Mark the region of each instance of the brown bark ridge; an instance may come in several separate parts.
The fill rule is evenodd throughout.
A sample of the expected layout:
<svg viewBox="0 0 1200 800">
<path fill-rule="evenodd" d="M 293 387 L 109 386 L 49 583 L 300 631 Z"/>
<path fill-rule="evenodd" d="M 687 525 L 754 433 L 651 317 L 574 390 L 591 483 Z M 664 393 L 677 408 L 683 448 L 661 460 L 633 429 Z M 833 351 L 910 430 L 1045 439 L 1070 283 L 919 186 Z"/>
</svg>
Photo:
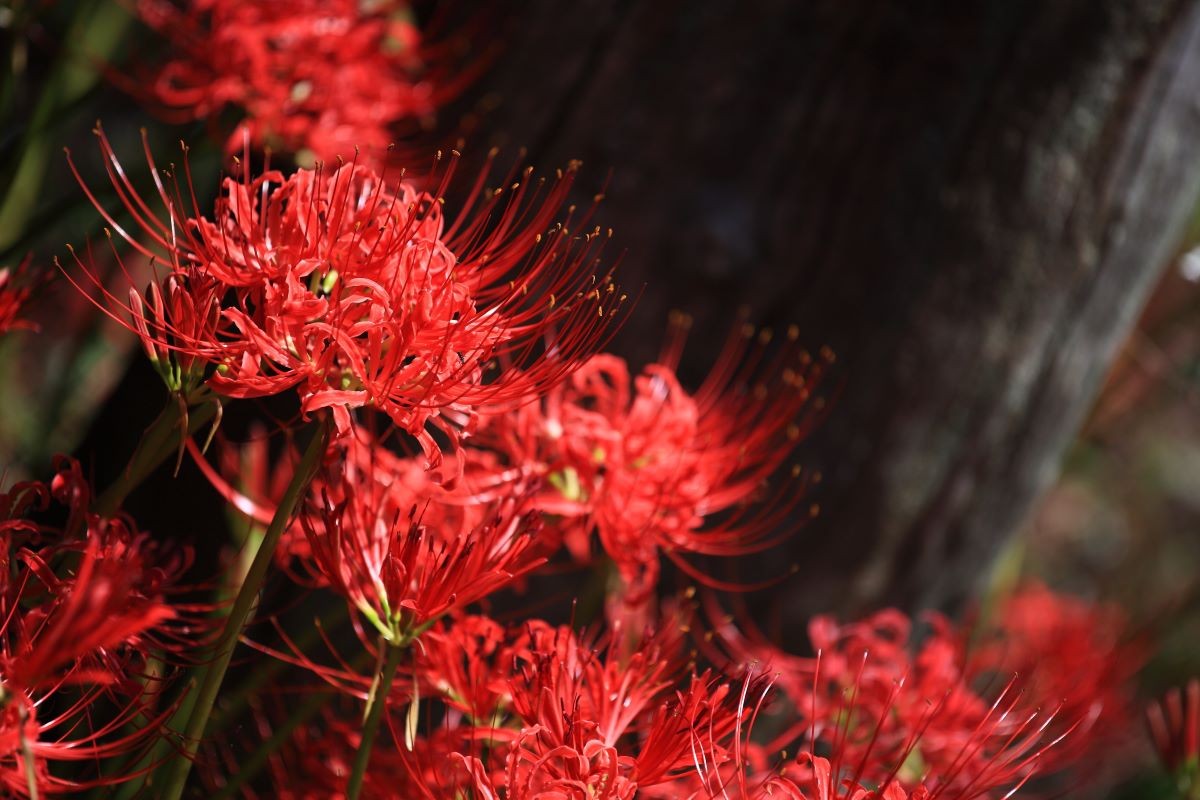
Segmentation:
<svg viewBox="0 0 1200 800">
<path fill-rule="evenodd" d="M 698 319 L 693 369 L 714 349 L 737 305 L 768 324 L 800 323 L 806 342 L 828 344 L 838 353 L 843 386 L 835 409 L 800 458 L 824 471 L 820 520 L 804 528 L 793 545 L 801 573 L 784 590 L 794 619 L 819 609 L 856 610 L 880 604 L 953 608 L 962 602 L 1055 472 L 1111 358 L 1177 240 L 1200 186 L 1200 13 L 1195 0 L 995 0 L 895 3 L 878 0 L 586 0 L 570 3 L 536 0 L 510 8 L 506 49 L 479 88 L 498 104 L 484 125 L 500 143 L 523 144 L 544 165 L 581 157 L 593 177 L 613 168 L 602 219 L 626 250 L 624 282 L 648 286 L 624 337 L 627 352 L 653 357 L 668 308 L 691 310 Z"/>
</svg>

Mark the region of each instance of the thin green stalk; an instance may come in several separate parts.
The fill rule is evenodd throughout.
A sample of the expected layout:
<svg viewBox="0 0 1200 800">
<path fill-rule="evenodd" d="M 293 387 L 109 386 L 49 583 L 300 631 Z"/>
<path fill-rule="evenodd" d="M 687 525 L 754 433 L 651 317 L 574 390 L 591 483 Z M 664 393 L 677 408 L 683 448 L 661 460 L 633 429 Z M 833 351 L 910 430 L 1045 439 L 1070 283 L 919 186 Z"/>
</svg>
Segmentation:
<svg viewBox="0 0 1200 800">
<path fill-rule="evenodd" d="M 212 800 L 231 797 L 244 785 L 254 779 L 266 764 L 269 757 L 281 747 L 295 729 L 316 715 L 335 695 L 330 692 L 314 692 L 281 724 L 275 728 L 271 736 L 247 759 L 239 763 L 237 772 Z M 228 725 L 241 709 L 249 704 L 249 699 L 253 692 L 245 683 L 238 691 L 233 703 L 223 703 L 220 715 L 213 720 L 216 728 Z M 356 669 L 364 668 L 369 665 L 369 654 L 365 650 L 353 659 L 352 666 Z M 263 682 L 256 679 L 266 671 L 260 669 L 252 679 L 256 689 Z M 271 663 L 283 665 L 280 661 Z"/>
<path fill-rule="evenodd" d="M 216 655 L 206 668 L 201 685 L 196 693 L 195 704 L 184 733 L 183 750 L 168 764 L 161 799 L 177 800 L 182 796 L 193 760 L 206 730 L 207 724 L 237 642 L 257 602 L 257 596 L 263 585 L 279 540 L 303 494 L 315 473 L 328 442 L 330 426 L 322 422 L 310 443 L 280 502 L 231 609 L 216 646 Z"/>
<path fill-rule="evenodd" d="M 381 638 L 380 646 L 385 648 L 385 658 L 369 700 L 359 747 L 357 751 L 346 793 L 347 800 L 357 800 L 361 791 L 374 742 L 381 722 L 396 671 L 405 648 L 402 644 L 388 641 Z"/>
<path fill-rule="evenodd" d="M 127 496 L 151 474 L 160 464 L 177 451 L 182 433 L 181 405 L 170 403 L 147 429 L 130 462 L 119 478 L 98 497 L 95 504 L 95 512 L 102 516 L 110 516 L 119 510 Z M 216 402 L 206 402 L 189 410 L 187 435 L 191 435 L 210 420 L 216 411 Z"/>
<path fill-rule="evenodd" d="M 290 665 L 282 660 L 272 660 L 257 669 L 237 686 L 223 697 L 221 707 L 210 720 L 210 729 L 214 731 L 222 729 L 236 720 L 262 688 L 280 675 Z M 303 652 L 320 641 L 320 628 L 315 626 L 306 629 L 293 638 L 292 642 L 298 651 Z M 323 624 L 326 628 L 344 623 L 347 617 L 345 606 L 340 604 Z"/>
<path fill-rule="evenodd" d="M 114 800 L 129 800 L 141 794 L 152 779 L 154 765 L 166 763 L 175 747 L 168 737 L 160 737 L 149 751 L 143 754 L 128 772 L 142 774 L 142 781 L 130 781 L 119 787 L 113 795 Z M 246 538 L 229 584 L 223 585 L 216 592 L 216 608 L 213 615 L 218 619 L 226 618 L 230 603 L 244 580 L 247 571 L 261 544 L 262 537 L 261 533 Z M 195 687 L 201 683 L 208 668 L 207 664 L 194 666 L 188 688 L 168 723 L 168 729 L 178 730 L 186 726 L 195 706 Z M 96 800 L 103 796 L 98 788 L 91 796 Z M 283 663 L 278 661 L 267 664 L 268 668 Z M 243 698 L 244 703 L 250 698 Z"/>
<path fill-rule="evenodd" d="M 222 695 L 221 704 L 210 716 L 206 734 L 212 735 L 236 722 L 264 686 L 276 679 L 289 665 L 284 660 L 266 660 L 237 685 Z M 231 605 L 262 543 L 263 531 L 253 524 L 243 543 L 232 581 L 218 590 L 218 607 L 215 613 L 221 618 L 226 618 Z M 154 773 L 146 771 L 167 761 L 174 749 L 173 742 L 163 737 L 126 772 L 145 774 L 142 781 L 131 781 L 118 788 L 114 800 L 130 800 L 145 793 Z M 185 727 L 195 706 L 195 687 L 201 683 L 208 668 L 206 664 L 194 668 L 190 689 L 179 705 L 168 724 L 169 729 L 180 730 Z M 292 641 L 301 653 L 320 641 L 320 625 L 302 630 Z M 347 608 L 339 603 L 322 623 L 327 627 L 342 624 L 347 618 Z M 230 785 L 238 785 L 252 777 L 247 761 L 240 766 L 239 777 Z M 98 788 L 91 796 L 96 800 L 103 796 Z"/>
</svg>

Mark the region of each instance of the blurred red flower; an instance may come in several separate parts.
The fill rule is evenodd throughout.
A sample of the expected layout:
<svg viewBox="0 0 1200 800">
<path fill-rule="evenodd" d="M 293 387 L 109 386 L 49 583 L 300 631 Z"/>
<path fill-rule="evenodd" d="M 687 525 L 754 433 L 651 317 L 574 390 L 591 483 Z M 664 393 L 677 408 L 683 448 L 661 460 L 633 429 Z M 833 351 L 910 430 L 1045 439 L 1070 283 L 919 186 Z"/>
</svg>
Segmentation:
<svg viewBox="0 0 1200 800">
<path fill-rule="evenodd" d="M 770 707 L 776 733 L 762 747 L 767 753 L 799 748 L 813 756 L 801 772 L 810 781 L 823 761 L 836 783 L 847 779 L 848 785 L 885 787 L 894 780 L 907 792 L 925 788 L 937 796 L 980 797 L 1014 790 L 1038 775 L 1063 772 L 1094 760 L 1127 726 L 1129 680 L 1140 661 L 1141 647 L 1128 641 L 1124 620 L 1109 607 L 1094 605 L 1031 584 L 1003 600 L 985 626 L 959 629 L 938 615 L 928 617 L 928 628 L 918 638 L 908 617 L 896 610 L 885 610 L 858 622 L 841 624 L 828 617 L 813 618 L 808 629 L 815 659 L 781 652 L 747 622 L 737 625 L 710 604 L 709 615 L 717 625 L 709 655 L 729 660 L 732 668 L 748 663 L 771 675 L 787 702 Z M 762 786 L 796 772 L 769 768 L 760 761 L 751 771 Z"/>
<path fill-rule="evenodd" d="M 30 267 L 31 259 L 27 258 L 14 268 L 8 267 L 0 268 L 0 334 L 17 329 L 36 329 L 36 325 L 20 318 L 35 288 L 38 281 L 31 276 Z"/>
<path fill-rule="evenodd" d="M 241 127 L 228 139 L 228 151 L 237 152 L 243 145 L 241 131 L 245 130 L 252 145 L 293 153 L 306 165 L 361 153 L 371 164 L 379 164 L 396 138 L 423 125 L 470 80 L 472 70 L 455 72 L 444 47 L 424 43 L 408 4 L 399 0 L 377 0 L 367 3 L 356 0 L 305 0 L 283 3 L 266 0 L 138 0 L 138 16 L 170 43 L 168 56 L 149 85 L 125 80 L 132 89 L 175 119 L 212 119 L 231 106 L 245 113 Z"/>
<path fill-rule="evenodd" d="M 1160 700 L 1149 704 L 1146 711 L 1147 722 L 1152 742 L 1164 766 L 1175 777 L 1183 795 L 1191 799 L 1200 791 L 1200 679 L 1192 678 L 1184 689 L 1173 688 Z"/>
</svg>

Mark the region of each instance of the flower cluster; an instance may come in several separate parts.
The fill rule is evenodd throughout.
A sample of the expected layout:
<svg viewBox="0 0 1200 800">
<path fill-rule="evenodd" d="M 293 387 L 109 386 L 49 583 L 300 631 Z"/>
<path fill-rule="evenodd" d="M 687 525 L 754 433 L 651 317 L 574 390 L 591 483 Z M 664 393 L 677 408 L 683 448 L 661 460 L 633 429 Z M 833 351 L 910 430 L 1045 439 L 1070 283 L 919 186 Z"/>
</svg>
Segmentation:
<svg viewBox="0 0 1200 800">
<path fill-rule="evenodd" d="M 97 125 L 104 181 L 67 155 L 71 170 L 103 221 L 114 267 L 102 271 L 82 247 L 60 270 L 100 311 L 126 328 L 167 387 L 165 404 L 113 484 L 94 494 L 78 462 L 62 457 L 52 481 L 17 483 L 0 500 L 0 777 L 5 793 L 35 797 L 127 782 L 125 794 L 179 799 L 201 784 L 215 796 L 558 800 L 767 800 L 1000 800 L 1047 779 L 1072 786 L 1070 770 L 1111 752 L 1129 721 L 1128 681 L 1145 656 L 1121 613 L 1027 585 L 969 624 L 888 609 L 847 624 L 823 615 L 810 620 L 808 643 L 781 648 L 750 621 L 723 614 L 731 595 L 762 586 L 738 577 L 736 558 L 783 544 L 819 507 L 805 498 L 820 476 L 793 463 L 797 449 L 828 411 L 833 353 L 803 348 L 798 326 L 778 336 L 740 319 L 703 379 L 693 384 L 682 362 L 691 319 L 674 313 L 659 358 L 643 366 L 604 351 L 627 306 L 590 206 L 570 204 L 578 163 L 541 180 L 529 169 L 496 170 L 490 153 L 474 178 L 460 182 L 457 150 L 400 170 L 392 139 L 420 127 L 472 77 L 403 0 L 137 0 L 129 5 L 170 49 L 138 94 L 170 117 L 208 121 L 223 137 L 231 171 L 207 176 L 188 152 L 164 170 L 144 132 L 145 170 L 127 170 Z M 135 526 L 123 501 L 171 455 L 187 453 L 230 511 L 232 547 L 214 546 L 217 577 L 180 589 L 191 559 Z M 1152 733 L 1172 771 L 1195 777 L 1196 690 L 1151 710 Z M 24 267 L 0 271 L 0 332 L 19 326 L 29 287 Z"/>
<path fill-rule="evenodd" d="M 713 611 L 716 630 L 690 652 L 684 642 L 697 622 L 685 605 L 660 604 L 664 564 L 703 584 L 706 594 L 740 588 L 696 564 L 765 549 L 783 538 L 812 478 L 798 470 L 781 483 L 777 474 L 826 409 L 819 390 L 834 357 L 799 348 L 796 328 L 781 337 L 739 326 L 699 387 L 689 391 L 677 376 L 688 320 L 676 315 L 659 360 L 638 372 L 617 356 L 597 352 L 623 299 L 608 275 L 594 272 L 602 235 L 572 236 L 555 218 L 572 180 L 570 170 L 547 188 L 524 175 L 502 192 L 470 187 L 462 215 L 452 222 L 443 211 L 449 173 L 432 187 L 354 164 L 226 179 L 212 215 L 185 209 L 195 191 L 155 172 L 160 216 L 139 196 L 100 132 L 113 186 L 141 234 L 126 229 L 88 192 L 121 239 L 157 266 L 147 290 L 104 291 L 99 305 L 139 335 L 146 353 L 182 406 L 285 395 L 294 397 L 310 429 L 271 457 L 266 439 L 224 449 L 216 467 L 195 440 L 184 444 L 217 491 L 260 531 L 259 552 L 232 572 L 237 597 L 216 650 L 228 659 L 272 562 L 306 591 L 339 598 L 350 616 L 352 639 L 321 636 L 332 663 L 276 621 L 279 643 L 251 642 L 343 697 L 300 727 L 262 709 L 261 730 L 287 725 L 299 770 L 272 765 L 277 795 L 302 796 L 313 785 L 354 797 L 403 785 L 400 796 L 522 798 L 744 797 L 843 798 L 995 797 L 1092 756 L 1126 720 L 1125 683 L 1140 661 L 1120 615 L 1030 587 L 1001 603 L 987 626 L 960 629 L 936 615 L 919 641 L 907 616 L 890 610 L 848 625 L 820 616 L 809 625 L 813 656 L 789 655 Z M 613 568 L 591 634 L 536 619 L 509 626 L 490 616 L 555 569 L 592 566 L 596 549 Z M 216 698 L 223 666 L 209 672 L 199 707 Z M 194 711 L 185 732 L 195 748 L 208 720 Z M 768 738 L 748 735 L 759 718 L 770 720 Z M 225 776 L 207 771 L 211 786 L 230 790 Z M 344 706 L 365 701 L 361 724 Z"/>
<path fill-rule="evenodd" d="M 88 190 L 102 215 L 135 251 L 163 265 L 146 291 L 128 287 L 127 300 L 105 289 L 103 309 L 138 333 L 149 356 L 171 390 L 189 397 L 203 386 L 225 398 L 265 397 L 295 390 L 305 413 L 331 408 L 341 435 L 351 430 L 350 410 L 367 406 L 381 410 L 419 443 L 434 466 L 442 459 L 435 431 L 454 445 L 484 406 L 528 402 L 566 377 L 602 340 L 624 297 L 607 276 L 594 271 L 604 237 L 598 232 L 573 237 L 564 223 L 554 221 L 573 179 L 574 168 L 560 173 L 548 190 L 527 171 L 508 191 L 484 191 L 482 173 L 454 222 L 443 213 L 444 193 L 453 165 L 431 193 L 402 178 L 392 180 L 356 164 L 225 180 L 212 216 L 186 210 L 183 188 L 156 180 L 163 218 L 156 216 L 132 186 L 102 131 L 98 132 L 115 190 L 141 229 L 144 240 L 125 230 Z M 99 278 L 80 260 L 88 279 L 99 284 Z"/>
<path fill-rule="evenodd" d="M 617 599 L 638 606 L 656 589 L 660 556 L 667 556 L 687 574 L 713 586 L 723 585 L 688 562 L 687 555 L 726 557 L 762 550 L 777 542 L 781 522 L 803 495 L 803 482 L 786 484 L 775 498 L 768 497 L 768 481 L 819 417 L 824 401 L 813 395 L 833 354 L 823 349 L 816 360 L 795 345 L 799 330 L 789 329 L 786 345 L 769 359 L 763 353 L 771 337 L 747 325 L 736 331 L 700 388 L 692 394 L 682 387 L 676 373 L 688 320 L 677 314 L 661 358 L 634 377 L 626 361 L 609 354 L 595 356 L 574 371 L 570 379 L 546 393 L 540 402 L 485 417 L 469 457 L 463 493 L 472 499 L 488 498 L 504 486 L 536 479 L 542 484 L 537 507 L 561 519 L 565 544 L 578 561 L 589 559 L 593 532 L 623 581 Z"/>
<path fill-rule="evenodd" d="M 87 763 L 141 751 L 153 741 L 172 709 L 160 700 L 170 664 L 198 642 L 196 621 L 175 595 L 177 580 L 189 563 L 182 552 L 171 558 L 126 516 L 102 517 L 89 511 L 90 491 L 76 462 L 62 458 L 51 483 L 22 482 L 0 497 L 0 533 L 4 563 L 0 585 L 0 780 L 8 793 L 24 796 L 74 791 L 129 779 L 129 774 L 96 774 Z M 56 516 L 66 520 L 54 526 L 39 520 Z"/>
<path fill-rule="evenodd" d="M 138 17 L 170 43 L 170 56 L 147 87 L 138 89 L 167 116 L 182 119 L 216 119 L 226 108 L 236 108 L 244 115 L 237 131 L 228 139 L 228 149 L 236 153 L 243 147 L 243 130 L 255 148 L 267 147 L 295 154 L 301 162 L 328 161 L 360 151 L 376 165 L 386 157 L 389 146 L 407 131 L 419 128 L 470 79 L 468 71 L 455 76 L 442 48 L 424 41 L 408 3 L 397 0 L 364 3 L 357 0 L 306 0 L 284 4 L 267 0 L 232 2 L 228 0 L 138 0 Z"/>
<path fill-rule="evenodd" d="M 795 656 L 779 650 L 746 624 L 740 630 L 729 617 L 719 617 L 714 650 L 735 663 L 757 662 L 774 675 L 781 706 L 772 710 L 778 733 L 758 751 L 756 785 L 776 790 L 799 771 L 805 780 L 835 786 L 886 788 L 900 798 L 911 796 L 992 797 L 994 792 L 1014 792 L 1035 777 L 1095 761 L 1128 729 L 1131 704 L 1127 686 L 1131 668 L 1140 660 L 1140 646 L 1124 640 L 1125 628 L 1112 610 L 1093 607 L 1033 583 L 1004 600 L 996 617 L 983 625 L 958 629 L 943 617 L 932 615 L 919 639 L 909 617 L 891 609 L 845 625 L 823 616 L 810 622 L 809 637 L 816 657 Z M 788 749 L 802 754 L 800 763 L 765 769 L 766 753 Z M 1023 612 L 1037 606 L 1037 627 L 1044 635 L 1034 635 Z M 1076 625 L 1082 616 L 1092 621 L 1088 626 Z M 1070 649 L 1060 646 L 1063 638 L 1072 640 Z"/>
</svg>

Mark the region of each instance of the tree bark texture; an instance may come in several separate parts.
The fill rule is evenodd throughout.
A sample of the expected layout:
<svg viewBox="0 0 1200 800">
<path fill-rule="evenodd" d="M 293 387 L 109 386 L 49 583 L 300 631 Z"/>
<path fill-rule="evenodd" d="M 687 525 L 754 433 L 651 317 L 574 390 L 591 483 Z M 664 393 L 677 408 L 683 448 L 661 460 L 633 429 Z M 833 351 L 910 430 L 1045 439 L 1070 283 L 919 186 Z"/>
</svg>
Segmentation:
<svg viewBox="0 0 1200 800">
<path fill-rule="evenodd" d="M 793 545 L 801 573 L 783 588 L 793 620 L 819 610 L 857 611 L 884 603 L 953 609 L 968 595 L 1057 469 L 1119 342 L 1127 332 L 1195 203 L 1200 172 L 1200 12 L 1196 0 L 991 0 L 899 3 L 869 0 L 580 0 L 532 0 L 507 9 L 507 46 L 476 90 L 494 106 L 483 126 L 498 144 L 525 145 L 543 166 L 579 157 L 597 187 L 612 167 L 601 222 L 616 229 L 627 287 L 647 286 L 621 341 L 634 359 L 654 357 L 670 308 L 689 310 L 698 319 L 685 368 L 694 371 L 714 352 L 740 305 L 767 325 L 800 324 L 805 342 L 830 345 L 839 355 L 840 395 L 824 426 L 801 452 L 801 461 L 822 469 L 821 518 L 804 527 Z"/>
</svg>

